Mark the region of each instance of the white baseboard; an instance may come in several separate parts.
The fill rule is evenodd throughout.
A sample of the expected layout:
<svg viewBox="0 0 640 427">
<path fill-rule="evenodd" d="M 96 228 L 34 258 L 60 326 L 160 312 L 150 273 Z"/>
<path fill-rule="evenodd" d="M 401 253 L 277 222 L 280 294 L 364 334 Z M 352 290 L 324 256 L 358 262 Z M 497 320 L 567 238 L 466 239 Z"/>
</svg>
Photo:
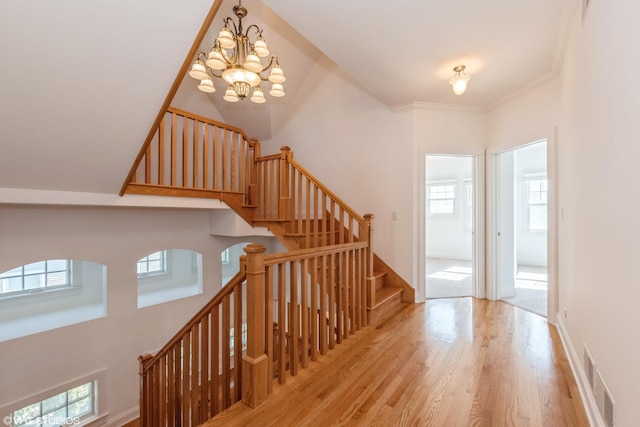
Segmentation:
<svg viewBox="0 0 640 427">
<path fill-rule="evenodd" d="M 120 427 L 125 424 L 139 417 L 139 406 L 137 406 L 120 414 L 114 417 L 110 417 L 104 427 Z"/>
<path fill-rule="evenodd" d="M 577 384 L 578 389 L 591 427 L 607 427 L 599 412 L 597 406 L 594 396 L 588 384 L 588 380 L 581 360 L 568 335 L 561 316 L 556 316 L 556 325 L 572 371 Z"/>
</svg>

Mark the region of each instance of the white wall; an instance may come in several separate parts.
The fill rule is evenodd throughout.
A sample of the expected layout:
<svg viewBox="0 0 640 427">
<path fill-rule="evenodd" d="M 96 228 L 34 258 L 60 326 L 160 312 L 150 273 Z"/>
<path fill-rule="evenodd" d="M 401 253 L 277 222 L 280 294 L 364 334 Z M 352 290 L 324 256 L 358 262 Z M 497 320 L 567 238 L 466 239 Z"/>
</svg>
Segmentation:
<svg viewBox="0 0 640 427">
<path fill-rule="evenodd" d="M 294 158 L 360 214 L 374 213 L 374 250 L 406 280 L 411 281 L 412 273 L 412 200 L 413 196 L 412 179 L 412 154 L 409 123 L 409 116 L 393 112 L 365 93 L 325 57 L 321 57 L 291 107 L 292 114 L 270 141 L 263 142 L 262 149 L 263 154 L 276 153 L 283 144 L 292 147 Z M 392 221 L 392 212 L 397 212 L 398 220 Z"/>
<path fill-rule="evenodd" d="M 640 14 L 640 2 L 614 0 L 607 2 L 592 1 L 584 21 L 577 15 L 562 72 L 562 112 L 559 129 L 560 187 L 560 208 L 563 215 L 560 220 L 560 307 L 567 309 L 567 319 L 561 319 L 570 343 L 580 358 L 584 344 L 588 346 L 595 363 L 616 402 L 616 426 L 640 426 L 637 386 L 640 382 L 638 327 L 640 323 L 638 272 L 640 248 L 639 194 L 640 124 L 640 88 L 622 76 L 640 66 L 640 57 L 637 53 L 638 28 L 637 19 Z"/>
<path fill-rule="evenodd" d="M 220 252 L 231 243 L 254 239 L 209 236 L 209 210 L 57 207 L 15 207 L 1 206 L 0 211 L 0 272 L 43 259 L 80 259 L 105 264 L 107 268 L 107 317 L 0 343 L 3 367 L 0 371 L 0 407 L 101 369 L 107 368 L 107 398 L 110 417 L 137 417 L 137 412 L 126 412 L 138 407 L 139 392 L 137 358 L 141 353 L 157 351 L 221 286 Z M 137 309 L 136 261 L 154 251 L 168 248 L 183 248 L 197 251 L 203 255 L 204 294 L 144 308 Z"/>
<path fill-rule="evenodd" d="M 450 215 L 436 214 L 432 215 L 427 213 L 426 220 L 426 257 L 439 258 L 467 260 L 472 260 L 472 237 L 469 216 L 474 213 L 467 208 L 467 184 L 471 184 L 473 170 L 471 157 L 437 156 L 427 156 L 426 165 L 426 177 L 427 185 L 446 181 L 456 185 L 455 200 L 455 213 Z"/>
</svg>

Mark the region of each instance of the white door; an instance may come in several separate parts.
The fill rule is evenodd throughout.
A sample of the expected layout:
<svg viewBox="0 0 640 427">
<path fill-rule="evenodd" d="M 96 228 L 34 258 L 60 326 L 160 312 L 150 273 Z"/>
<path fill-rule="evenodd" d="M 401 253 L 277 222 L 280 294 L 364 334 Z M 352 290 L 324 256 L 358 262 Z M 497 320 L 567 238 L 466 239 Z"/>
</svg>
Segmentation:
<svg viewBox="0 0 640 427">
<path fill-rule="evenodd" d="M 498 290 L 498 299 L 515 296 L 516 258 L 516 238 L 515 227 L 516 221 L 515 198 L 515 157 L 513 151 L 509 151 L 497 155 L 497 226 L 497 249 L 496 266 Z"/>
</svg>

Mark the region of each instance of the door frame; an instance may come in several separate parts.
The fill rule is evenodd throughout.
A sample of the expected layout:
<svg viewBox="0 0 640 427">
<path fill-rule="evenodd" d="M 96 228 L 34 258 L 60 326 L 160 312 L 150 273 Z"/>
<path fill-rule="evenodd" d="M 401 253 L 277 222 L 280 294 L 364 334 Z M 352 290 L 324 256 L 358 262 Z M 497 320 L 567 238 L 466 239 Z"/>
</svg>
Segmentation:
<svg viewBox="0 0 640 427">
<path fill-rule="evenodd" d="M 486 295 L 485 264 L 485 169 L 485 149 L 479 149 L 425 148 L 421 146 L 419 153 L 418 213 L 419 224 L 418 229 L 418 285 L 416 289 L 416 301 L 423 303 L 426 299 L 426 173 L 426 159 L 428 155 L 437 156 L 472 157 L 473 180 L 474 186 L 474 200 L 473 269 L 473 276 L 472 297 L 484 299 Z"/>
<path fill-rule="evenodd" d="M 558 191 L 559 185 L 558 162 L 557 126 L 548 136 L 534 139 L 529 142 L 516 145 L 506 145 L 489 148 L 486 157 L 487 165 L 486 169 L 487 195 L 487 214 L 486 233 L 487 255 L 488 259 L 486 273 L 487 287 L 486 298 L 492 300 L 497 300 L 498 294 L 498 286 L 497 263 L 498 256 L 497 247 L 498 218 L 497 213 L 497 156 L 502 153 L 514 150 L 539 142 L 546 140 L 547 144 L 547 179 L 548 183 L 547 202 L 547 272 L 548 278 L 547 301 L 547 319 L 549 323 L 555 323 L 558 312 L 558 225 Z"/>
</svg>

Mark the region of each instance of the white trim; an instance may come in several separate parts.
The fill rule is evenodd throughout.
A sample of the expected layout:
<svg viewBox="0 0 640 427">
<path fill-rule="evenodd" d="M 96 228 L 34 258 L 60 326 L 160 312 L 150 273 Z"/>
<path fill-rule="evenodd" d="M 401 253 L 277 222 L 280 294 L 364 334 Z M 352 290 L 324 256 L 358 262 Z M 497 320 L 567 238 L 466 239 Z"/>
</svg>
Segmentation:
<svg viewBox="0 0 640 427">
<path fill-rule="evenodd" d="M 140 417 L 140 411 L 139 406 L 136 406 L 114 417 L 110 417 L 104 427 L 119 427 L 132 421 Z"/>
<path fill-rule="evenodd" d="M 557 139 L 558 131 L 555 127 L 548 132 L 548 137 L 543 137 L 521 145 L 502 145 L 489 148 L 486 158 L 487 162 L 486 176 L 487 184 L 487 221 L 486 225 L 487 241 L 487 257 L 491 261 L 487 263 L 487 298 L 493 300 L 498 299 L 497 263 L 497 237 L 496 188 L 497 184 L 496 169 L 496 159 L 497 155 L 546 141 L 547 145 L 547 179 L 548 183 L 547 218 L 547 269 L 548 279 L 547 302 L 547 322 L 554 324 L 557 318 L 559 294 L 558 285 L 558 234 L 557 230 L 558 224 L 558 156 Z"/>
<path fill-rule="evenodd" d="M 472 158 L 472 164 L 474 188 L 474 211 L 475 215 L 473 253 L 474 264 L 473 269 L 473 279 L 474 283 L 472 293 L 475 298 L 486 299 L 485 256 L 485 173 L 486 155 L 484 149 L 470 148 L 434 148 L 421 146 L 417 148 L 418 168 L 418 180 L 417 210 L 417 237 L 415 241 L 417 255 L 414 266 L 415 299 L 417 303 L 426 301 L 426 218 L 427 214 L 426 209 L 426 157 L 430 155 L 435 156 L 456 156 Z"/>
<path fill-rule="evenodd" d="M 483 114 L 488 110 L 481 106 L 474 106 L 450 104 L 446 104 L 426 102 L 414 101 L 389 107 L 395 113 L 417 110 L 449 111 L 481 113 Z"/>
<path fill-rule="evenodd" d="M 231 209 L 228 205 L 217 199 L 206 199 L 141 195 L 125 195 L 121 197 L 117 194 L 94 193 L 62 191 L 7 188 L 0 188 L 0 204 L 64 205 L 85 206 L 120 207 L 158 207 L 188 209 Z"/>
<path fill-rule="evenodd" d="M 563 346 L 579 391 L 582 402 L 584 406 L 587 417 L 591 426 L 596 427 L 606 427 L 605 423 L 602 419 L 598 410 L 597 404 L 588 384 L 588 380 L 582 364 L 581 359 L 578 355 L 567 332 L 562 317 L 558 316 L 556 326 Z"/>
</svg>

